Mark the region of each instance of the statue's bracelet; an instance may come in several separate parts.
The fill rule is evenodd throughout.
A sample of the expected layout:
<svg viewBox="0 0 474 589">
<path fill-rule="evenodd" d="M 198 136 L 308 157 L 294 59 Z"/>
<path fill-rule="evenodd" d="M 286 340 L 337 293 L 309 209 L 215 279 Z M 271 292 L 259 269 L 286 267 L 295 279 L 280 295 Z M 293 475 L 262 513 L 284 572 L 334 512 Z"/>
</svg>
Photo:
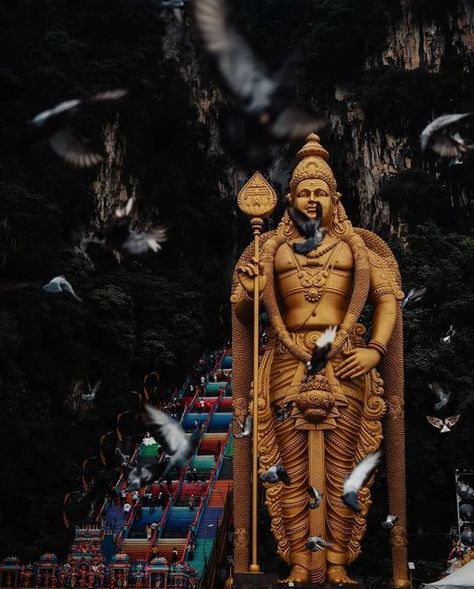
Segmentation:
<svg viewBox="0 0 474 589">
<path fill-rule="evenodd" d="M 375 340 L 369 340 L 371 341 L 367 344 L 367 348 L 377 350 L 381 356 L 385 355 L 387 351 L 387 349 L 385 345 Z"/>
</svg>

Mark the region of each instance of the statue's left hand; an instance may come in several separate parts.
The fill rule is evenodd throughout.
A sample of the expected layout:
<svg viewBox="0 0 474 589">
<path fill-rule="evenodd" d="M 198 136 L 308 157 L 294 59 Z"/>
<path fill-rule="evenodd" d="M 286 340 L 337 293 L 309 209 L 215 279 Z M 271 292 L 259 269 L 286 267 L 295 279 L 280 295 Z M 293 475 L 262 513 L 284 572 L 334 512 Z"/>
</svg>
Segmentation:
<svg viewBox="0 0 474 589">
<path fill-rule="evenodd" d="M 346 357 L 337 368 L 335 371 L 335 376 L 342 379 L 352 378 L 356 378 L 365 374 L 377 366 L 381 358 L 380 353 L 376 350 L 369 348 L 354 348 L 354 349 L 341 352 Z"/>
</svg>

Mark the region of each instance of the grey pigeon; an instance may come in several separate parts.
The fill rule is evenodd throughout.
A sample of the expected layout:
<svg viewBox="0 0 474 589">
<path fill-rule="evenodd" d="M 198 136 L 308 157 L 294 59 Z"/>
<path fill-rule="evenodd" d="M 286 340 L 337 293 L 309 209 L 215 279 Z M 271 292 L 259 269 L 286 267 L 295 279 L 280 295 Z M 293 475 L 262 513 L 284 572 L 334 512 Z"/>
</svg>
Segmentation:
<svg viewBox="0 0 474 589">
<path fill-rule="evenodd" d="M 127 477 L 128 484 L 127 491 L 136 491 L 144 486 L 152 479 L 153 475 L 151 471 L 147 467 L 141 466 L 136 466 L 129 470 Z"/>
<path fill-rule="evenodd" d="M 311 360 L 306 363 L 307 373 L 307 381 L 309 381 L 312 376 L 323 369 L 326 365 L 328 361 L 330 352 L 337 332 L 337 327 L 333 326 L 326 329 L 318 339 L 313 350 Z"/>
<path fill-rule="evenodd" d="M 410 290 L 408 294 L 405 298 L 402 303 L 402 308 L 405 308 L 408 304 L 415 303 L 421 300 L 428 290 L 427 287 L 415 287 Z"/>
<path fill-rule="evenodd" d="M 308 491 L 310 498 L 310 500 L 308 504 L 308 508 L 312 510 L 317 508 L 320 506 L 322 499 L 323 494 L 318 491 L 314 486 L 308 486 Z"/>
<path fill-rule="evenodd" d="M 446 393 L 438 382 L 433 382 L 428 385 L 431 391 L 435 394 L 438 399 L 438 403 L 435 403 L 434 407 L 436 411 L 440 411 L 446 406 L 449 401 L 450 397 L 450 393 Z"/>
<path fill-rule="evenodd" d="M 290 484 L 290 479 L 286 470 L 282 464 L 278 464 L 272 466 L 264 473 L 260 475 L 261 482 L 271 483 L 275 483 L 280 481 L 286 484 Z"/>
<path fill-rule="evenodd" d="M 322 538 L 318 536 L 313 536 L 308 538 L 305 545 L 309 550 L 313 552 L 320 551 L 333 547 L 333 545 Z"/>
<path fill-rule="evenodd" d="M 82 302 L 82 300 L 75 292 L 70 282 L 67 281 L 64 275 L 59 275 L 50 280 L 47 284 L 43 285 L 42 289 L 46 292 L 52 294 L 63 293 L 67 294 L 71 296 L 79 302 Z"/>
<path fill-rule="evenodd" d="M 41 112 L 30 121 L 32 128 L 41 136 L 47 139 L 55 153 L 71 165 L 77 167 L 89 167 L 98 163 L 103 159 L 102 155 L 90 146 L 88 142 L 77 136 L 73 128 L 72 123 L 76 115 L 82 110 L 88 109 L 93 105 L 105 102 L 115 102 L 123 98 L 129 91 L 122 89 L 116 89 L 99 93 L 84 99 L 74 99 L 62 102 L 50 109 Z"/>
<path fill-rule="evenodd" d="M 294 242 L 292 245 L 293 250 L 298 254 L 305 255 L 320 245 L 324 238 L 326 233 L 326 229 L 321 227 L 322 215 L 322 207 L 318 201 L 316 204 L 316 218 L 313 219 L 301 211 L 292 206 L 288 207 L 288 212 L 294 224 L 300 233 L 305 239 L 304 243 Z"/>
<path fill-rule="evenodd" d="M 377 451 L 368 455 L 360 461 L 349 476 L 345 479 L 343 487 L 343 501 L 345 505 L 355 512 L 360 512 L 361 508 L 358 499 L 357 494 L 365 482 L 370 476 L 375 469 L 381 456 L 381 452 Z"/>
<path fill-rule="evenodd" d="M 381 525 L 384 530 L 391 530 L 398 519 L 398 516 L 388 514 L 385 521 L 383 521 Z"/>
<path fill-rule="evenodd" d="M 458 480 L 456 484 L 456 491 L 459 497 L 464 501 L 474 503 L 474 489 L 468 484 Z"/>
<path fill-rule="evenodd" d="M 196 430 L 189 440 L 180 423 L 163 412 L 155 408 L 149 404 L 143 404 L 148 415 L 150 421 L 157 430 L 157 434 L 162 440 L 170 456 L 170 458 L 161 477 L 164 479 L 169 471 L 174 467 L 179 471 L 182 469 L 194 451 L 197 444 L 201 436 L 200 430 Z"/>
<path fill-rule="evenodd" d="M 466 146 L 464 141 L 459 132 L 454 132 L 453 126 L 462 121 L 472 116 L 472 113 L 461 113 L 459 114 L 451 114 L 438 117 L 425 127 L 421 134 L 421 147 L 424 152 L 428 147 L 442 157 L 451 158 L 457 158 L 466 153 L 471 146 Z"/>
<path fill-rule="evenodd" d="M 292 404 L 287 402 L 284 406 L 280 407 L 276 407 L 275 412 L 276 420 L 277 422 L 281 422 L 289 418 L 291 411 Z"/>
<path fill-rule="evenodd" d="M 166 239 L 166 230 L 162 225 L 147 231 L 138 231 L 131 228 L 132 220 L 131 214 L 134 200 L 130 198 L 124 207 L 118 207 L 112 217 L 107 223 L 103 231 L 104 238 L 102 242 L 106 249 L 126 252 L 131 255 L 143 255 L 151 250 L 154 252 L 161 250 L 161 245 Z"/>
<path fill-rule="evenodd" d="M 468 527 L 469 528 L 461 532 L 460 537 L 461 543 L 465 545 L 466 546 L 473 547 L 474 545 L 474 532 Z"/>
<path fill-rule="evenodd" d="M 474 522 L 474 507 L 472 504 L 468 503 L 464 503 L 459 506 L 459 512 L 460 516 L 463 521 Z"/>
<path fill-rule="evenodd" d="M 244 438 L 250 436 L 250 435 L 252 431 L 252 415 L 249 413 L 246 418 L 244 424 L 239 423 L 238 421 L 240 428 L 241 426 L 241 432 L 237 433 L 234 437 L 238 439 Z"/>
</svg>

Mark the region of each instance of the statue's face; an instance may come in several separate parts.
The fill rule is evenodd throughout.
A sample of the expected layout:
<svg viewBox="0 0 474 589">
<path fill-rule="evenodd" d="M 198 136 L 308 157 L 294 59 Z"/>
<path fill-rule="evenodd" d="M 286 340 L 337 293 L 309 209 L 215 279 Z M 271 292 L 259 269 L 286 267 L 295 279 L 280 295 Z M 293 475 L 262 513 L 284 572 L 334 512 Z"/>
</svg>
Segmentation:
<svg viewBox="0 0 474 589">
<path fill-rule="evenodd" d="M 321 227 L 328 227 L 332 217 L 333 207 L 333 202 L 331 196 L 331 191 L 327 183 L 320 179 L 307 179 L 302 181 L 297 185 L 292 199 L 292 203 L 295 208 L 312 218 L 317 218 L 317 203 L 321 204 L 322 218 Z"/>
</svg>

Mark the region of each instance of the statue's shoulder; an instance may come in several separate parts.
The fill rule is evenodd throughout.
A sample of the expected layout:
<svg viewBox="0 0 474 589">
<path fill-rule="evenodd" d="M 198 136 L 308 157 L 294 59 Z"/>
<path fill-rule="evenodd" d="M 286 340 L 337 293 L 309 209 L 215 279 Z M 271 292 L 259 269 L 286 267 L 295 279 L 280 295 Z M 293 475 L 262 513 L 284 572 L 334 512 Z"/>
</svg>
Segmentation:
<svg viewBox="0 0 474 589">
<path fill-rule="evenodd" d="M 401 277 L 397 261 L 393 253 L 385 241 L 372 231 L 364 228 L 354 228 L 354 230 L 358 236 L 362 239 L 369 252 L 369 262 L 376 266 L 386 266 L 389 270 L 398 285 L 401 285 Z"/>
</svg>

